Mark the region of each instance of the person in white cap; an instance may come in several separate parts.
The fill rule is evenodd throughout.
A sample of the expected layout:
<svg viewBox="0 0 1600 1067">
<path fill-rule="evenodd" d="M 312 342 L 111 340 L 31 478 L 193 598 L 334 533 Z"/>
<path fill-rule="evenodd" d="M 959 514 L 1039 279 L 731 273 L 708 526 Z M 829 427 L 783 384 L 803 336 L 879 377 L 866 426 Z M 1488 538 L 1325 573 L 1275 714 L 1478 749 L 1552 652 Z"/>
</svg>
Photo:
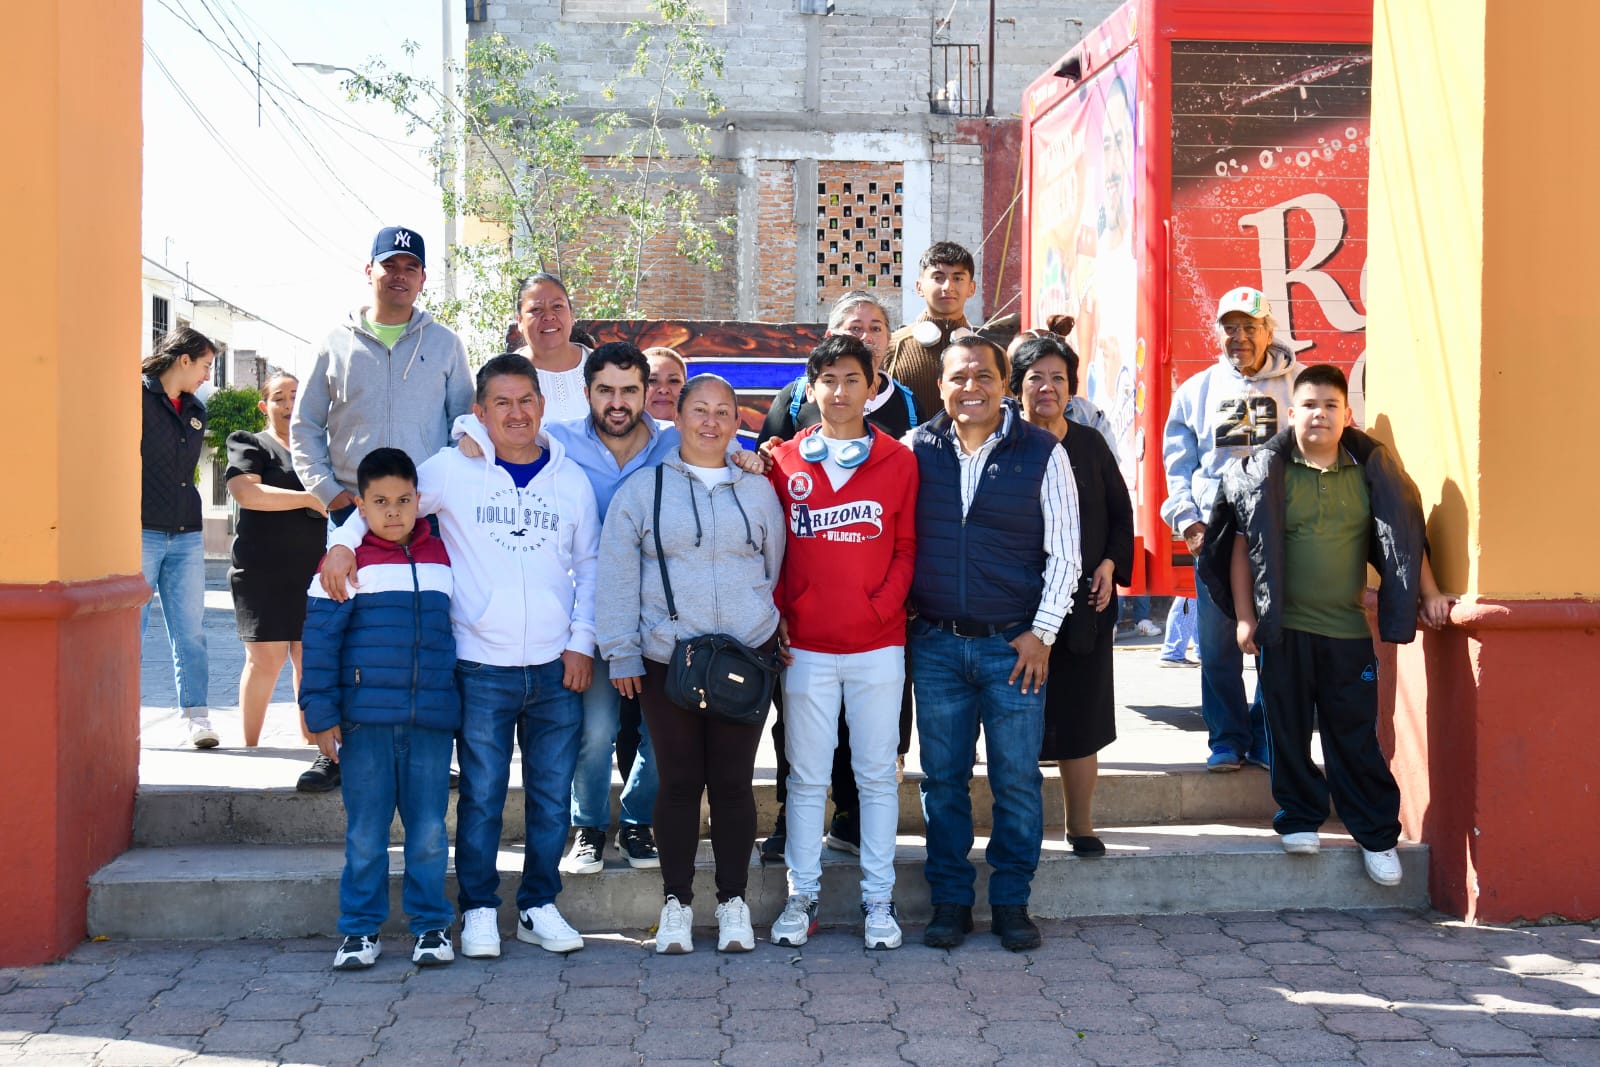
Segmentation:
<svg viewBox="0 0 1600 1067">
<path fill-rule="evenodd" d="M 1160 514 L 1198 559 L 1223 466 L 1267 441 L 1287 425 L 1295 366 L 1293 352 L 1272 340 L 1276 325 L 1266 296 L 1256 288 L 1240 287 L 1228 291 L 1217 304 L 1218 343 L 1223 347 L 1215 365 L 1183 382 L 1175 393 L 1164 431 L 1163 458 L 1168 490 Z M 1209 733 L 1208 769 L 1214 772 L 1236 771 L 1246 762 L 1267 767 L 1264 711 L 1259 686 L 1253 703 L 1246 704 L 1242 660 L 1233 622 L 1217 608 L 1202 583 L 1197 580 L 1197 642 L 1201 663 L 1201 711 Z"/>
</svg>

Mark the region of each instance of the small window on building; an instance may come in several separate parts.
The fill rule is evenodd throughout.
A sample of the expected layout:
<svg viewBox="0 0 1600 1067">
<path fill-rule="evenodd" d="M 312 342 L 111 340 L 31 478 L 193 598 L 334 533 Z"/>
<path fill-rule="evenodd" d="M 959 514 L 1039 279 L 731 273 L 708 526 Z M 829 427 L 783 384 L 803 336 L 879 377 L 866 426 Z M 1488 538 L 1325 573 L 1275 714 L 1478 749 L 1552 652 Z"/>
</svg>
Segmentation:
<svg viewBox="0 0 1600 1067">
<path fill-rule="evenodd" d="M 169 330 L 170 322 L 170 304 L 167 298 L 152 295 L 152 346 L 158 346 Z"/>
</svg>

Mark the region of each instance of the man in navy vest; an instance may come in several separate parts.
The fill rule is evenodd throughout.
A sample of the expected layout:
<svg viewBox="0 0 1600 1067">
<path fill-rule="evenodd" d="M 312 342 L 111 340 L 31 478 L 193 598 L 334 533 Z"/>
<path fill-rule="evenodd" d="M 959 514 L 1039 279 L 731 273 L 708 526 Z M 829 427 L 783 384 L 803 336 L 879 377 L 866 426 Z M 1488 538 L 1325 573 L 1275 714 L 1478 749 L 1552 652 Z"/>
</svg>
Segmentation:
<svg viewBox="0 0 1600 1067">
<path fill-rule="evenodd" d="M 1043 820 L 1039 758 L 1049 651 L 1063 625 L 1081 569 L 1078 500 L 1070 463 L 1053 434 L 1028 424 L 1006 392 L 1005 354 L 986 339 L 971 334 L 953 342 L 942 352 L 939 388 L 944 412 L 908 435 L 922 475 L 916 510 L 918 557 L 911 598 L 918 617 L 910 625 L 910 651 L 924 779 L 920 788 L 927 831 L 926 875 L 934 911 L 923 940 L 931 947 L 956 948 L 971 929 L 976 871 L 969 858 L 974 836 L 969 786 L 980 724 L 985 732 L 993 827 L 987 852 L 992 929 L 1007 950 L 1023 951 L 1040 945 L 1040 933 L 1027 914 L 1031 882 L 1040 855 Z"/>
</svg>

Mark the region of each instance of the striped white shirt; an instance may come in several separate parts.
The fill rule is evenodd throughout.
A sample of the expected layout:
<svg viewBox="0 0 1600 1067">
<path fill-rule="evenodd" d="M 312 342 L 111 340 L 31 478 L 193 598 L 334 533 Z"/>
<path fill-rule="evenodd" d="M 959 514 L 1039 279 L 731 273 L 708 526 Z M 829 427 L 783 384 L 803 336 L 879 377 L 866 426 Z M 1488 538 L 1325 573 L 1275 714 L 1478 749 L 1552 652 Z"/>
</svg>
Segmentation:
<svg viewBox="0 0 1600 1067">
<path fill-rule="evenodd" d="M 1045 529 L 1045 548 L 1044 588 L 1032 626 L 1046 634 L 1059 632 L 1071 607 L 1073 594 L 1082 571 L 1080 516 L 1075 478 L 1065 450 L 1058 447 L 1052 450 L 1040 489 L 1040 501 Z M 1009 429 L 1015 413 L 1006 406 L 1000 427 L 975 451 L 968 454 L 958 435 L 952 434 L 960 467 L 960 490 L 964 518 L 971 507 L 990 454 Z"/>
</svg>

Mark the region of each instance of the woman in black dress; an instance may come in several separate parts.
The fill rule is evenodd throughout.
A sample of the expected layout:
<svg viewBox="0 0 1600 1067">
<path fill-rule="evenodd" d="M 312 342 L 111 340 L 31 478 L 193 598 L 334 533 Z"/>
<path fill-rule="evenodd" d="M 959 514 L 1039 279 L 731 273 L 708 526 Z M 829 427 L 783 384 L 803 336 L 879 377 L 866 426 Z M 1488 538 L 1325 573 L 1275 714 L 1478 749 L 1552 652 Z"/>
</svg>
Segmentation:
<svg viewBox="0 0 1600 1067">
<path fill-rule="evenodd" d="M 299 382 L 293 376 L 279 370 L 263 386 L 260 407 L 267 417 L 267 428 L 259 433 L 239 431 L 229 435 L 226 488 L 240 509 L 229 574 L 238 632 L 247 654 L 240 682 L 240 702 L 246 746 L 257 746 L 273 689 L 286 659 L 292 662 L 297 692 L 301 666 L 301 634 L 306 612 L 306 590 L 324 551 L 327 525 L 324 507 L 315 495 L 305 490 L 294 470 L 289 447 L 289 426 Z"/>
<path fill-rule="evenodd" d="M 1078 491 L 1084 571 L 1069 617 L 1051 651 L 1041 761 L 1058 760 L 1069 845 L 1078 856 L 1103 856 L 1106 847 L 1094 833 L 1092 804 L 1098 769 L 1097 752 L 1115 740 L 1112 646 L 1119 611 L 1114 586 L 1129 583 L 1134 548 L 1131 499 L 1111 451 L 1100 433 L 1066 418 L 1066 404 L 1076 394 L 1078 358 L 1068 343 L 1050 334 L 1023 341 L 1014 356 L 1009 384 L 1030 422 L 1054 433 L 1069 456 Z"/>
</svg>

